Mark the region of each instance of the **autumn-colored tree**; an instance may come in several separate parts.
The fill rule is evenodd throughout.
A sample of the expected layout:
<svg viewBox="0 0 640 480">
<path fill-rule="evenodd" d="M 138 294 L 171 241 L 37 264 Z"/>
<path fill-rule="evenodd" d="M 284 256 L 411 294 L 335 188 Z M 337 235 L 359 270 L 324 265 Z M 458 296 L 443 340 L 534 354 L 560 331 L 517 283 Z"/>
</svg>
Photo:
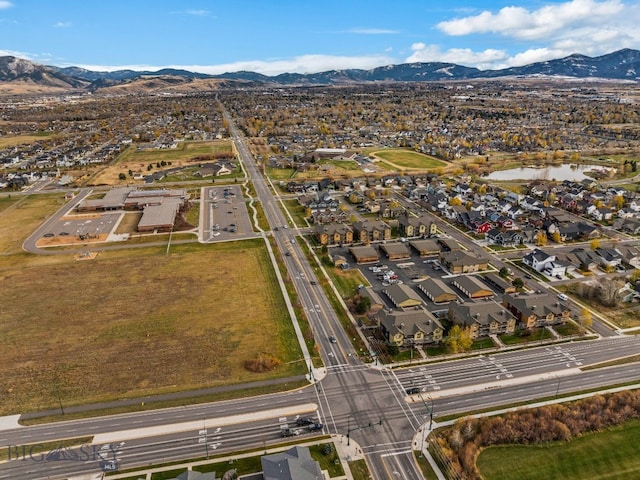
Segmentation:
<svg viewBox="0 0 640 480">
<path fill-rule="evenodd" d="M 614 208 L 618 210 L 624 207 L 625 201 L 624 197 L 620 195 L 616 195 L 613 200 L 613 204 Z"/>
<path fill-rule="evenodd" d="M 548 239 L 546 233 L 542 230 L 541 230 L 536 234 L 535 241 L 536 246 L 543 246 L 547 245 Z"/>
<path fill-rule="evenodd" d="M 578 318 L 578 322 L 580 326 L 581 326 L 583 330 L 587 330 L 591 327 L 592 323 L 592 315 L 589 309 L 583 308 L 579 317 Z"/>
<path fill-rule="evenodd" d="M 596 239 L 591 240 L 590 245 L 591 250 L 594 251 L 600 247 L 600 243 L 599 239 L 595 238 Z"/>
<path fill-rule="evenodd" d="M 445 346 L 448 352 L 453 353 L 457 353 L 465 351 L 469 349 L 473 342 L 471 331 L 469 327 L 463 329 L 458 325 L 453 325 L 444 341 Z"/>
<path fill-rule="evenodd" d="M 561 243 L 562 241 L 561 235 L 559 231 L 559 230 L 556 229 L 553 233 L 552 236 L 552 240 L 556 243 Z"/>
</svg>

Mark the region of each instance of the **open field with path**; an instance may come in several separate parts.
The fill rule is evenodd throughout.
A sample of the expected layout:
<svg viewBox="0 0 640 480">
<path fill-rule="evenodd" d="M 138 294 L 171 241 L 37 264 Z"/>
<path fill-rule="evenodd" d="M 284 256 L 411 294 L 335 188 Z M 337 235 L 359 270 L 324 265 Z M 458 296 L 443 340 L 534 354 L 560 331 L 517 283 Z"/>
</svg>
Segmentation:
<svg viewBox="0 0 640 480">
<path fill-rule="evenodd" d="M 53 136 L 53 134 L 48 132 L 44 132 L 40 134 L 30 135 L 4 136 L 0 137 L 0 148 L 5 148 L 18 145 L 30 144 L 47 139 Z"/>
<path fill-rule="evenodd" d="M 165 247 L 103 252 L 94 260 L 78 262 L 71 256 L 59 256 L 54 263 L 40 265 L 16 264 L 8 257 L 0 257 L 0 358 L 5 371 L 0 381 L 3 402 L 0 406 L 0 415 L 58 407 L 59 401 L 67 405 L 264 379 L 280 376 L 304 373 L 305 369 L 289 318 L 263 242 L 257 240 L 206 246 L 194 244 L 173 247 L 168 257 Z M 261 353 L 271 355 L 282 361 L 282 365 L 271 372 L 259 374 L 245 370 L 244 363 Z"/>
<path fill-rule="evenodd" d="M 200 142 L 180 142 L 176 149 L 149 149 L 137 151 L 135 145 L 123 152 L 114 165 L 107 167 L 94 178 L 91 183 L 96 185 L 103 184 L 111 185 L 142 184 L 142 180 L 135 181 L 128 174 L 130 169 L 132 173 L 149 174 L 162 170 L 184 166 L 194 166 L 202 163 L 215 161 L 213 157 L 207 160 L 194 160 L 198 157 L 205 157 L 225 154 L 232 158 L 233 152 L 231 143 L 227 140 L 222 141 Z M 121 172 L 128 177 L 124 180 L 118 179 Z M 166 162 L 165 166 L 157 167 L 157 163 Z M 147 171 L 148 165 L 152 165 L 152 169 Z"/>
<path fill-rule="evenodd" d="M 389 149 L 385 150 L 379 150 L 372 152 L 375 157 L 392 166 L 400 169 L 404 168 L 413 169 L 430 169 L 448 166 L 446 162 L 437 159 L 411 150 L 403 149 Z"/>
</svg>

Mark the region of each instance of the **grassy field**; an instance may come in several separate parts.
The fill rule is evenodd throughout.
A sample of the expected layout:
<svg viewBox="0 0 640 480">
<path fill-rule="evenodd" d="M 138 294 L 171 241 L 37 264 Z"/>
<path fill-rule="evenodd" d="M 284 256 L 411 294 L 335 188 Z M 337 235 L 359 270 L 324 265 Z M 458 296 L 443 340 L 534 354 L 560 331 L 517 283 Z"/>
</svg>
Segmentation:
<svg viewBox="0 0 640 480">
<path fill-rule="evenodd" d="M 0 390 L 3 394 L 0 415 L 57 407 L 60 401 L 66 405 L 248 381 L 304 373 L 300 351 L 263 242 L 256 241 L 208 246 L 194 244 L 173 246 L 168 257 L 164 247 L 102 252 L 94 261 L 76 262 L 69 256 L 56 256 L 55 260 L 35 262 L 17 262 L 11 257 L 34 258 L 25 254 L 0 258 L 0 359 L 6 371 L 0 380 Z M 271 372 L 260 374 L 245 371 L 244 362 L 266 353 L 282 360 L 282 365 Z"/>
<path fill-rule="evenodd" d="M 268 177 L 275 181 L 280 180 L 286 182 L 292 180 L 292 176 L 294 172 L 294 170 L 290 168 L 283 169 L 281 168 L 276 168 L 266 167 L 265 170 Z"/>
<path fill-rule="evenodd" d="M 371 478 L 366 462 L 363 460 L 357 460 L 349 463 L 349 467 L 353 476 L 354 480 L 368 480 Z"/>
<path fill-rule="evenodd" d="M 13 194 L 15 195 L 0 196 L 0 213 L 4 210 L 8 208 L 18 202 L 22 197 L 22 196 Z"/>
<path fill-rule="evenodd" d="M 41 141 L 46 138 L 50 137 L 55 134 L 49 132 L 44 132 L 34 135 L 5 136 L 0 139 L 0 149 L 18 145 L 28 144 L 32 144 L 38 141 Z"/>
<path fill-rule="evenodd" d="M 434 158 L 411 150 L 401 149 L 389 149 L 372 152 L 374 156 L 398 168 L 423 169 L 430 169 L 447 166 L 446 162 Z"/>
<path fill-rule="evenodd" d="M 22 252 L 22 244 L 29 234 L 36 228 L 49 216 L 54 213 L 66 203 L 62 194 L 41 194 L 28 196 L 15 196 L 20 199 L 16 202 L 11 202 L 16 198 L 7 199 L 3 198 L 0 204 L 4 206 L 6 202 L 10 203 L 6 208 L 0 207 L 0 255 L 10 255 Z"/>
<path fill-rule="evenodd" d="M 568 442 L 542 446 L 502 446 L 488 448 L 480 454 L 477 464 L 484 479 L 489 480 L 545 480 L 549 479 L 580 480 L 584 479 L 595 480 L 605 479 L 616 480 L 640 478 L 640 457 L 638 453 L 638 445 L 640 441 L 640 421 L 636 420 L 604 432 L 588 434 Z"/>
<path fill-rule="evenodd" d="M 129 169 L 133 173 L 148 174 L 161 170 L 184 166 L 193 166 L 198 163 L 193 162 L 193 158 L 222 153 L 232 156 L 233 152 L 230 140 L 210 142 L 181 142 L 176 149 L 151 149 L 138 151 L 134 145 L 122 153 L 115 164 L 105 168 L 92 179 L 91 184 L 97 185 L 104 184 L 109 185 L 144 184 L 142 180 L 136 181 L 128 175 Z M 125 180 L 119 180 L 119 173 L 123 173 L 127 176 Z M 166 162 L 165 166 L 157 167 L 157 163 Z M 146 170 L 149 165 L 154 167 L 150 170 Z"/>
<path fill-rule="evenodd" d="M 284 200 L 282 202 L 288 211 L 295 224 L 296 227 L 306 227 L 307 223 L 305 220 L 305 208 L 299 204 L 298 200 Z M 288 219 L 288 214 L 284 216 Z"/>
</svg>

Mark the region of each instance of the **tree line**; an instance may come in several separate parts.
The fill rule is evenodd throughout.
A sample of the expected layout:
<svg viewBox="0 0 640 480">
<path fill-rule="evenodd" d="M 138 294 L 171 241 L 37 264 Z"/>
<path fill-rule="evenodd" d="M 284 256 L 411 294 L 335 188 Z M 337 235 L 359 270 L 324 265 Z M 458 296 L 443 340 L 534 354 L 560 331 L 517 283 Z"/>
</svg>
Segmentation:
<svg viewBox="0 0 640 480">
<path fill-rule="evenodd" d="M 482 478 L 476 466 L 477 457 L 483 449 L 493 445 L 508 444 L 519 444 L 524 445 L 554 442 L 565 442 L 586 433 L 601 431 L 634 418 L 640 418 L 640 396 L 638 391 L 630 390 L 617 393 L 598 395 L 577 401 L 512 412 L 499 416 L 476 418 L 465 417 L 457 421 L 454 425 L 440 431 L 433 437 L 432 445 L 437 453 L 436 458 L 444 464 L 451 475 L 460 480 L 478 480 Z"/>
</svg>

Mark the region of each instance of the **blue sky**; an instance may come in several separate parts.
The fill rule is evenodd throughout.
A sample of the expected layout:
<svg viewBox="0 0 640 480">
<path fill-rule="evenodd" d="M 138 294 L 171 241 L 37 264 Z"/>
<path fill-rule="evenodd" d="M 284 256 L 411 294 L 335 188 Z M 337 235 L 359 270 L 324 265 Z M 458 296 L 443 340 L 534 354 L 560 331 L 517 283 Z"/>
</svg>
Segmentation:
<svg viewBox="0 0 640 480">
<path fill-rule="evenodd" d="M 577 0 L 561 1 L 531 0 L 516 2 L 497 0 L 453 0 L 438 2 L 426 0 L 224 0 L 104 0 L 0 0 L 0 55 L 12 55 L 48 65 L 79 66 L 95 70 L 181 68 L 210 74 L 247 70 L 273 75 L 285 72 L 309 73 L 334 69 L 359 68 L 365 69 L 397 63 L 440 61 L 487 69 L 496 69 L 563 57 L 575 53 L 596 56 L 624 48 L 640 49 L 640 3 L 636 0 Z"/>
</svg>

